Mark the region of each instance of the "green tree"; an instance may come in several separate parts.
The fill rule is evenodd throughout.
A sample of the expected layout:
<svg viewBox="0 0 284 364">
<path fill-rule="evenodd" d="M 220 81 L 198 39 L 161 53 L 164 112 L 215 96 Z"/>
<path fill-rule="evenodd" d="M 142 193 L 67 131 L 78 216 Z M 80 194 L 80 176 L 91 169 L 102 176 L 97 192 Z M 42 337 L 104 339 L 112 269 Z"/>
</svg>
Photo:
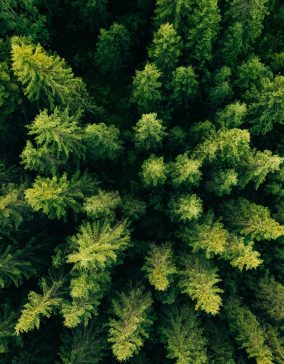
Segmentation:
<svg viewBox="0 0 284 364">
<path fill-rule="evenodd" d="M 164 244 L 160 245 L 151 244 L 143 269 L 146 273 L 147 278 L 149 279 L 149 283 L 154 286 L 156 290 L 165 291 L 169 286 L 172 275 L 177 272 L 175 265 L 174 266 L 173 252 L 172 248 L 168 245 Z"/>
<path fill-rule="evenodd" d="M 264 330 L 262 328 L 255 315 L 251 312 L 249 308 L 240 304 L 237 300 L 232 300 L 226 304 L 224 308 L 229 325 L 230 331 L 235 335 L 240 347 L 246 350 L 249 358 L 255 358 L 258 364 L 272 364 L 272 354 L 270 350 L 267 346 L 265 342 Z"/>
<path fill-rule="evenodd" d="M 157 119 L 157 113 L 149 113 L 147 114 L 143 114 L 141 118 L 137 123 L 134 128 L 134 134 L 135 148 L 143 150 L 154 150 L 162 144 L 163 140 L 166 135 L 166 129 L 161 120 Z"/>
<path fill-rule="evenodd" d="M 167 351 L 167 358 L 175 360 L 175 364 L 201 364 L 207 362 L 206 347 L 207 341 L 204 336 L 200 323 L 193 310 L 187 303 L 179 306 L 176 305 L 166 310 L 165 311 L 160 330 L 161 332 L 161 341 L 165 344 Z"/>
<path fill-rule="evenodd" d="M 186 46 L 191 58 L 189 59 L 194 60 L 197 68 L 202 69 L 206 63 L 211 61 L 213 57 L 213 44 L 217 37 L 219 30 L 219 25 L 221 18 L 217 0 L 212 0 L 208 1 L 204 0 L 193 1 L 193 11 L 189 18 L 189 22 L 190 26 L 187 28 L 186 37 Z"/>
<path fill-rule="evenodd" d="M 173 198 L 170 202 L 169 205 L 170 213 L 174 219 L 185 222 L 197 219 L 202 213 L 203 209 L 202 204 L 202 200 L 196 194 L 192 194 L 190 195 L 181 195 L 183 196 L 176 198 L 178 199 Z"/>
<path fill-rule="evenodd" d="M 149 49 L 149 57 L 152 62 L 154 62 L 158 69 L 162 71 L 165 76 L 171 71 L 175 69 L 180 57 L 181 53 L 181 37 L 177 33 L 173 25 L 169 23 L 164 23 L 160 27 L 154 35 L 153 41 Z"/>
<path fill-rule="evenodd" d="M 192 66 L 185 67 L 181 66 L 175 69 L 173 73 L 171 84 L 172 96 L 173 102 L 183 106 L 188 106 L 189 102 L 194 100 L 196 96 L 198 89 L 198 83 L 197 76 Z"/>
<path fill-rule="evenodd" d="M 137 105 L 139 109 L 142 113 L 147 113 L 152 112 L 157 109 L 162 99 L 161 88 L 162 84 L 160 80 L 161 76 L 161 73 L 155 65 L 156 64 L 147 63 L 143 71 L 137 71 L 133 80 L 133 88 L 132 99 Z"/>
<path fill-rule="evenodd" d="M 233 187 L 238 185 L 238 176 L 237 172 L 233 169 L 227 169 L 225 170 L 217 170 L 215 173 L 214 171 L 211 178 L 206 184 L 206 188 L 207 186 L 208 191 L 212 192 L 217 196 L 221 196 L 232 193 L 231 192 Z"/>
<path fill-rule="evenodd" d="M 117 77 L 117 75 L 124 71 L 129 63 L 130 59 L 130 55 L 131 39 L 129 32 L 125 26 L 117 23 L 113 23 L 109 29 L 101 29 L 100 32 L 97 43 L 97 46 L 95 54 L 95 59 L 96 65 L 101 73 L 104 75 L 108 75 L 109 73 L 113 77 Z"/>
<path fill-rule="evenodd" d="M 164 162 L 163 157 L 157 157 L 153 155 L 147 159 L 143 162 L 142 167 L 141 175 L 143 182 L 145 186 L 154 187 L 159 186 L 157 185 L 162 185 L 166 182 L 167 176 L 167 167 L 165 163 Z"/>
<path fill-rule="evenodd" d="M 112 344 L 112 350 L 115 357 L 120 361 L 125 361 L 132 357 L 136 353 L 140 350 L 144 343 L 144 340 L 148 338 L 149 334 L 148 331 L 152 324 L 152 320 L 149 314 L 152 303 L 152 299 L 149 292 L 145 293 L 141 288 L 134 288 L 126 293 L 120 293 L 117 299 L 112 301 L 112 309 L 114 318 L 109 321 L 109 337 L 108 341 Z"/>
<path fill-rule="evenodd" d="M 186 154 L 181 154 L 176 157 L 176 160 L 172 167 L 171 176 L 173 183 L 175 187 L 191 185 L 199 185 L 201 178 L 202 174 L 200 170 L 202 162 L 198 160 L 190 159 L 187 152 Z"/>
<path fill-rule="evenodd" d="M 35 148 L 29 140 L 21 155 L 23 163 L 27 169 L 35 170 L 41 172 L 45 172 L 46 171 L 55 173 L 59 165 L 63 163 L 66 163 L 70 156 L 77 160 L 84 158 L 85 154 L 85 147 L 82 141 L 82 131 L 78 124 L 78 121 L 76 117 L 69 116 L 69 113 L 67 109 L 62 112 L 55 108 L 54 112 L 49 115 L 47 110 L 42 111 L 29 126 L 29 135 L 33 136 L 35 141 L 36 146 Z"/>
<path fill-rule="evenodd" d="M 112 125 L 108 126 L 102 122 L 97 124 L 90 124 L 86 126 L 84 133 L 83 139 L 85 142 L 87 147 L 87 151 L 90 159 L 108 159 L 112 160 L 116 159 L 119 154 L 122 150 L 122 143 L 119 138 L 120 133 L 119 129 Z"/>
<path fill-rule="evenodd" d="M 91 103 L 85 86 L 81 78 L 75 77 L 70 67 L 68 67 L 63 59 L 56 55 L 48 55 L 40 44 L 35 45 L 29 42 L 28 38 L 20 37 L 12 37 L 12 68 L 17 78 L 21 83 L 28 98 L 33 101 L 40 101 L 43 105 L 47 105 L 53 110 L 58 102 L 62 107 L 68 107 L 73 111 L 82 108 L 91 109 Z"/>
<path fill-rule="evenodd" d="M 247 114 L 247 107 L 245 103 L 241 103 L 238 101 L 236 102 L 228 105 L 222 110 L 218 112 L 217 111 L 216 120 L 221 127 L 230 129 L 233 128 L 238 128 L 244 123 L 246 114 Z"/>
<path fill-rule="evenodd" d="M 41 211 L 49 217 L 49 218 L 54 219 L 66 218 L 67 214 L 67 210 L 71 209 L 75 212 L 79 211 L 81 206 L 80 203 L 84 196 L 78 185 L 78 176 L 73 176 L 69 181 L 66 176 L 68 175 L 64 174 L 60 177 L 55 177 L 49 178 L 37 177 L 32 187 L 25 190 L 25 196 L 27 201 L 34 211 Z"/>
<path fill-rule="evenodd" d="M 89 197 L 85 201 L 83 206 L 83 210 L 87 213 L 88 217 L 95 219 L 100 218 L 115 218 L 114 210 L 121 204 L 121 199 L 118 192 L 110 192 L 99 190 L 97 194 Z"/>
<path fill-rule="evenodd" d="M 24 306 L 21 312 L 21 315 L 15 327 L 16 334 L 27 332 L 35 328 L 39 329 L 41 317 L 50 317 L 53 312 L 60 306 L 62 300 L 61 296 L 62 280 L 54 281 L 49 285 L 46 280 L 42 279 L 41 282 L 42 294 L 39 294 L 33 291 L 30 292 L 28 296 L 28 302 Z"/>
<path fill-rule="evenodd" d="M 263 206 L 250 202 L 244 198 L 238 198 L 240 199 L 230 201 L 224 205 L 224 211 L 223 215 L 226 221 L 230 226 L 234 230 L 239 233 L 252 239 L 256 239 L 258 241 L 265 239 L 267 240 L 276 239 L 284 234 L 284 227 L 280 225 L 277 221 L 271 218 L 269 209 Z"/>
<path fill-rule="evenodd" d="M 195 301 L 195 308 L 196 310 L 200 309 L 211 315 L 215 315 L 219 312 L 222 301 L 219 294 L 223 292 L 223 290 L 215 285 L 221 281 L 217 273 L 217 269 L 212 266 L 210 262 L 205 259 L 200 258 L 196 256 L 183 256 L 182 261 L 183 269 L 179 272 L 180 276 L 180 280 L 179 285 L 182 292 L 188 295 L 191 299 Z"/>
</svg>

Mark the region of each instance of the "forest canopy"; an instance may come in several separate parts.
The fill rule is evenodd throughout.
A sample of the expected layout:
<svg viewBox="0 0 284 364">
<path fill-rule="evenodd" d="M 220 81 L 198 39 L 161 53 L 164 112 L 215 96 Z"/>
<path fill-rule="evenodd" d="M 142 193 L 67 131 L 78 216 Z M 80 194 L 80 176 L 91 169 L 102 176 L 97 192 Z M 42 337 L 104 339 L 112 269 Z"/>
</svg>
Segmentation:
<svg viewBox="0 0 284 364">
<path fill-rule="evenodd" d="M 4 364 L 107 364 L 125 362 L 132 364 L 284 364 L 284 358 L 284 67 L 284 2 L 276 0 L 1 0 L 0 8 L 0 362 Z"/>
</svg>

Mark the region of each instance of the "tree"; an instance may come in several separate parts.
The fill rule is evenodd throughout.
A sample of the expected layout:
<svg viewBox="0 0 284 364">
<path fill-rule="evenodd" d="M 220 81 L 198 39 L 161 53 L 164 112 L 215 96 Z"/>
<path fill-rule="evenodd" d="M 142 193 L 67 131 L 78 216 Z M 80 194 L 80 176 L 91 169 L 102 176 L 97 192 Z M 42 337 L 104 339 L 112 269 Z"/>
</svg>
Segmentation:
<svg viewBox="0 0 284 364">
<path fill-rule="evenodd" d="M 98 194 L 88 197 L 85 202 L 83 206 L 83 210 L 87 213 L 88 217 L 95 219 L 100 218 L 106 218 L 113 219 L 115 216 L 114 211 L 121 203 L 121 199 L 117 191 L 113 192 L 107 192 L 99 189 Z"/>
<path fill-rule="evenodd" d="M 173 259 L 173 251 L 170 246 L 165 244 L 159 245 L 152 244 L 150 247 L 149 253 L 144 264 L 143 269 L 146 273 L 150 284 L 154 286 L 156 290 L 165 291 L 169 286 L 172 275 L 177 272 Z"/>
<path fill-rule="evenodd" d="M 139 351 L 143 345 L 145 339 L 148 338 L 148 331 L 152 324 L 152 320 L 149 313 L 152 303 L 150 292 L 144 293 L 143 288 L 132 288 L 128 293 L 120 293 L 117 299 L 112 301 L 112 310 L 114 318 L 109 321 L 109 337 L 108 341 L 112 344 L 112 350 L 115 357 L 120 361 L 126 361 Z"/>
<path fill-rule="evenodd" d="M 60 296 L 60 290 L 62 286 L 62 280 L 54 281 L 49 286 L 46 280 L 42 279 L 41 282 L 42 294 L 39 294 L 33 291 L 30 292 L 28 296 L 28 302 L 24 306 L 21 312 L 21 315 L 15 327 L 16 334 L 27 332 L 35 328 L 39 329 L 41 317 L 50 317 L 52 312 L 58 308 L 62 300 Z"/>
<path fill-rule="evenodd" d="M 241 305 L 237 300 L 233 300 L 228 303 L 224 307 L 228 321 L 230 330 L 236 337 L 236 339 L 239 344 L 241 348 L 245 349 L 248 354 L 249 358 L 255 358 L 257 363 L 262 364 L 272 364 L 272 354 L 265 342 L 264 332 L 259 323 L 255 315 L 250 311 L 248 307 Z"/>
<path fill-rule="evenodd" d="M 68 208 L 77 213 L 80 209 L 80 202 L 84 196 L 78 187 L 78 178 L 76 175 L 68 181 L 67 174 L 63 174 L 60 178 L 56 177 L 49 178 L 37 177 L 32 187 L 25 190 L 25 196 L 27 201 L 34 211 L 41 211 L 49 217 L 49 218 L 54 219 L 66 218 Z"/>
<path fill-rule="evenodd" d="M 147 114 L 143 114 L 141 118 L 137 123 L 134 128 L 134 139 L 136 148 L 142 150 L 154 150 L 161 146 L 163 140 L 166 135 L 166 128 L 163 124 L 161 120 L 157 119 L 157 113 L 149 113 Z"/>
<path fill-rule="evenodd" d="M 181 52 L 181 37 L 177 33 L 173 25 L 169 23 L 164 23 L 160 27 L 154 35 L 153 42 L 149 49 L 149 57 L 152 62 L 154 62 L 158 69 L 164 73 L 164 76 L 167 76 L 170 71 L 174 70 L 178 63 Z"/>
<path fill-rule="evenodd" d="M 250 129 L 253 134 L 257 135 L 261 134 L 262 135 L 266 134 L 272 130 L 276 124 L 283 124 L 283 120 L 284 112 L 283 104 L 284 76 L 276 76 L 273 81 L 269 81 L 265 83 L 263 89 L 256 98 L 254 102 L 250 105 L 249 110 L 250 119 L 251 127 Z"/>
<path fill-rule="evenodd" d="M 182 259 L 183 269 L 179 272 L 180 276 L 180 280 L 179 285 L 182 292 L 188 295 L 191 299 L 195 301 L 195 308 L 196 310 L 200 309 L 211 315 L 215 315 L 219 312 L 222 301 L 219 294 L 223 292 L 223 290 L 215 285 L 221 281 L 217 273 L 217 268 L 214 268 L 209 261 L 195 256 L 184 256 Z"/>
<path fill-rule="evenodd" d="M 162 84 L 160 80 L 161 76 L 161 73 L 158 69 L 155 64 L 147 63 L 143 71 L 137 71 L 133 80 L 133 91 L 132 96 L 133 100 L 137 105 L 139 109 L 142 113 L 147 113 L 152 112 L 157 109 L 162 99 L 161 88 Z"/>
<path fill-rule="evenodd" d="M 218 112 L 217 111 L 216 120 L 221 127 L 230 129 L 233 128 L 238 128 L 244 123 L 246 114 L 247 114 L 247 107 L 245 103 L 241 103 L 238 101 L 236 102 L 228 105 L 222 110 Z"/>
<path fill-rule="evenodd" d="M 217 196 L 221 196 L 232 193 L 231 192 L 232 188 L 238 184 L 238 176 L 237 172 L 233 169 L 228 169 L 224 170 L 216 170 L 218 171 L 212 173 L 212 177 L 206 184 L 208 191 L 212 192 Z"/>
<path fill-rule="evenodd" d="M 116 159 L 119 154 L 122 150 L 122 144 L 119 138 L 120 133 L 119 129 L 112 125 L 108 126 L 103 123 L 97 124 L 90 124 L 86 126 L 84 133 L 83 139 L 86 143 L 87 149 L 91 159 L 108 159 L 112 160 Z"/>
<path fill-rule="evenodd" d="M 238 198 L 240 199 L 230 201 L 224 205 L 224 213 L 223 215 L 227 223 L 237 232 L 252 239 L 256 239 L 258 241 L 265 239 L 267 240 L 276 239 L 284 234 L 284 227 L 280 225 L 277 221 L 271 218 L 269 209 L 263 206 L 250 202 L 243 198 Z"/>
<path fill-rule="evenodd" d="M 57 103 L 64 107 L 68 107 L 73 111 L 82 108 L 91 109 L 91 103 L 85 86 L 82 80 L 74 75 L 70 67 L 66 65 L 65 61 L 58 56 L 54 55 L 48 55 L 40 44 L 35 45 L 29 42 L 28 38 L 20 37 L 12 37 L 12 67 L 15 74 L 22 85 L 25 93 L 30 100 L 35 101 L 40 101 L 43 105 L 47 105 L 53 110 Z"/>
<path fill-rule="evenodd" d="M 109 74 L 113 77 L 117 76 L 121 72 L 125 71 L 126 68 L 129 63 L 130 59 L 130 55 L 131 39 L 129 32 L 125 26 L 117 23 L 113 23 L 109 29 L 101 29 L 98 39 L 97 46 L 95 54 L 95 61 L 97 66 L 99 70 L 104 76 Z"/>
<path fill-rule="evenodd" d="M 165 345 L 167 350 L 167 358 L 175 360 L 175 364 L 201 364 L 207 362 L 206 349 L 207 341 L 203 335 L 203 330 L 198 319 L 193 310 L 187 303 L 179 306 L 176 305 L 165 311 L 160 332 L 161 330 L 161 338 Z"/>
<path fill-rule="evenodd" d="M 150 156 L 150 157 L 143 162 L 142 167 L 141 175 L 143 182 L 145 186 L 154 187 L 159 186 L 157 185 L 162 185 L 166 182 L 167 176 L 167 167 L 164 162 L 162 157 L 157 157 L 153 155 Z"/>
<path fill-rule="evenodd" d="M 202 222 L 198 222 L 193 225 L 189 227 L 185 227 L 181 232 L 180 235 L 183 240 L 192 247 L 194 252 L 205 251 L 206 257 L 209 258 L 215 255 L 220 255 L 224 253 L 227 247 L 228 232 L 224 228 L 222 223 L 218 220 L 214 221 L 214 217 L 213 213 L 209 213 L 204 217 Z"/>
<path fill-rule="evenodd" d="M 202 162 L 199 160 L 190 159 L 187 152 L 186 154 L 181 154 L 176 157 L 176 161 L 172 166 L 171 176 L 174 187 L 184 186 L 199 185 L 201 178 L 202 174 L 200 170 Z"/>
<path fill-rule="evenodd" d="M 202 213 L 203 209 L 202 205 L 202 201 L 196 194 L 192 194 L 190 195 L 183 195 L 180 197 L 176 199 L 172 199 L 169 204 L 170 212 L 170 213 L 175 220 L 175 218 L 179 221 L 183 221 L 185 222 L 197 219 Z"/>
<path fill-rule="evenodd" d="M 183 27 L 187 25 L 188 18 L 191 8 L 191 4 L 189 0 L 177 0 L 173 1 L 169 0 L 157 0 L 156 4 L 155 15 L 155 20 L 158 25 L 163 24 L 167 22 L 174 24 L 175 28 L 181 31 Z"/>
<path fill-rule="evenodd" d="M 243 49 L 246 53 L 261 34 L 263 27 L 263 23 L 264 19 L 268 12 L 267 7 L 268 0 L 262 0 L 258 1 L 250 0 L 245 2 L 241 0 L 235 0 L 231 1 L 227 1 L 229 4 L 226 11 L 225 18 L 230 20 L 230 22 L 234 24 L 236 22 L 241 24 L 243 29 Z"/>
<path fill-rule="evenodd" d="M 36 149 L 29 140 L 21 155 L 22 157 L 22 161 L 28 169 L 37 170 L 40 172 L 48 171 L 55 172 L 59 163 L 66 163 L 71 155 L 76 161 L 85 157 L 85 147 L 82 141 L 82 131 L 78 124 L 78 121 L 76 117 L 69 116 L 68 110 L 66 109 L 62 112 L 55 108 L 54 112 L 49 115 L 47 110 L 42 111 L 29 126 L 29 135 L 33 136 L 36 144 Z"/>
<path fill-rule="evenodd" d="M 226 66 L 224 66 L 215 72 L 212 77 L 212 86 L 209 90 L 209 97 L 210 103 L 213 107 L 217 107 L 221 106 L 227 101 L 231 99 L 233 95 L 233 92 L 232 87 L 230 83 L 231 73 L 232 73 L 230 68 Z"/>
<path fill-rule="evenodd" d="M 237 62 L 243 50 L 243 34 L 244 30 L 241 22 L 235 22 L 228 27 L 224 32 L 224 35 L 220 52 L 225 63 L 227 65 L 232 68 Z"/>
<path fill-rule="evenodd" d="M 193 2 L 194 6 L 193 11 L 189 18 L 189 22 L 190 26 L 188 26 L 187 31 L 186 46 L 189 53 L 190 51 L 190 59 L 193 60 L 196 65 L 199 69 L 203 68 L 205 64 L 211 61 L 213 57 L 212 53 L 214 41 L 215 41 L 219 31 L 219 24 L 221 19 L 217 1 L 213 0 L 208 1 L 204 0 L 201 0 Z"/>
<path fill-rule="evenodd" d="M 183 106 L 188 106 L 189 103 L 195 99 L 198 89 L 198 85 L 197 76 L 192 66 L 185 67 L 181 66 L 175 69 L 173 73 L 171 84 L 172 96 L 173 102 Z"/>
<path fill-rule="evenodd" d="M 274 277 L 266 275 L 265 277 L 261 278 L 258 285 L 259 289 L 257 293 L 258 301 L 257 305 L 263 309 L 272 319 L 276 321 L 280 321 L 284 319 L 284 310 L 283 303 L 284 291 L 284 287 L 281 283 L 276 281 Z"/>
</svg>

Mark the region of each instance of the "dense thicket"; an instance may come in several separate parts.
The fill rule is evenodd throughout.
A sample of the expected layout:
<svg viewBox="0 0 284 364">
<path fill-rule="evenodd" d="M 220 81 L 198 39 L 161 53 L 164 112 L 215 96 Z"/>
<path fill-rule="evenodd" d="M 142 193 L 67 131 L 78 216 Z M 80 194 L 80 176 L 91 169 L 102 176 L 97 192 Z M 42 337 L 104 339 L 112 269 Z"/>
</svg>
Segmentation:
<svg viewBox="0 0 284 364">
<path fill-rule="evenodd" d="M 284 364 L 284 192 L 284 133 L 284 3 L 279 0 L 50 0 L 1 0 L 0 6 L 0 359 L 3 364 L 99 363 L 228 364 L 239 363 Z"/>
</svg>

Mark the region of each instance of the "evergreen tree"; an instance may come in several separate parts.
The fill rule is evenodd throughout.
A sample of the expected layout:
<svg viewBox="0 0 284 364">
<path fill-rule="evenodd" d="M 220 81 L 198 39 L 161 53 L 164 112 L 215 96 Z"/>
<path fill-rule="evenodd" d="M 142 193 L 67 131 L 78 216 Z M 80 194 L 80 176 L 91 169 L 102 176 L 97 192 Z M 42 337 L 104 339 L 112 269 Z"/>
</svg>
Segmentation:
<svg viewBox="0 0 284 364">
<path fill-rule="evenodd" d="M 149 113 L 147 114 L 143 114 L 141 118 L 137 123 L 134 128 L 134 132 L 135 148 L 143 150 L 153 150 L 157 149 L 157 147 L 161 146 L 163 140 L 166 135 L 165 129 L 166 129 L 161 120 L 157 119 L 157 113 Z"/>
<path fill-rule="evenodd" d="M 12 37 L 12 67 L 15 74 L 22 85 L 28 98 L 33 101 L 39 101 L 53 109 L 58 101 L 64 107 L 68 107 L 72 110 L 78 110 L 85 107 L 90 109 L 91 105 L 85 86 L 82 80 L 74 75 L 70 67 L 66 65 L 65 61 L 58 56 L 54 55 L 48 55 L 40 44 L 34 45 L 26 38 L 16 37 Z"/>
<path fill-rule="evenodd" d="M 173 101 L 179 105 L 184 106 L 188 106 L 189 102 L 194 100 L 196 96 L 198 89 L 198 83 L 196 74 L 192 66 L 185 67 L 181 66 L 177 67 L 173 73 L 171 84 L 172 95 Z"/>
<path fill-rule="evenodd" d="M 255 358 L 257 363 L 262 364 L 267 364 L 272 363 L 272 354 L 265 342 L 264 332 L 259 323 L 255 315 L 245 306 L 240 304 L 238 301 L 233 300 L 225 305 L 225 311 L 227 316 L 230 329 L 235 336 L 236 334 L 236 339 L 240 346 L 241 347 L 246 350 L 247 353 L 250 358 Z"/>
<path fill-rule="evenodd" d="M 117 299 L 113 301 L 112 305 L 113 315 L 116 318 L 112 318 L 109 323 L 109 337 L 108 341 L 112 344 L 112 350 L 115 357 L 120 361 L 126 361 L 139 351 L 143 345 L 145 339 L 147 339 L 149 335 L 148 331 L 152 324 L 152 320 L 149 314 L 152 302 L 151 295 L 148 293 L 144 293 L 141 288 L 133 288 L 127 293 L 120 293 Z"/>
<path fill-rule="evenodd" d="M 176 364 L 201 364 L 207 362 L 206 347 L 207 342 L 203 334 L 203 330 L 198 319 L 194 313 L 193 309 L 187 304 L 183 304 L 178 307 L 174 306 L 167 310 L 163 318 L 161 329 L 161 337 L 167 349 L 167 357 L 174 360 Z"/>
<path fill-rule="evenodd" d="M 181 279 L 179 283 L 182 293 L 186 293 L 192 300 L 196 301 L 195 306 L 196 310 L 200 309 L 209 314 L 215 315 L 219 312 L 222 301 L 219 294 L 224 291 L 215 285 L 221 281 L 217 273 L 217 269 L 215 268 L 207 261 L 198 257 L 189 256 L 185 256 L 181 259 L 184 267 L 180 272 Z"/>
<path fill-rule="evenodd" d="M 162 71 L 166 75 L 175 68 L 178 62 L 181 52 L 181 38 L 177 33 L 173 25 L 169 23 L 164 23 L 160 27 L 154 35 L 153 43 L 149 49 L 149 57 L 153 63 L 154 62 L 158 69 Z"/>
<path fill-rule="evenodd" d="M 164 162 L 162 157 L 157 157 L 153 155 L 143 162 L 142 166 L 142 170 L 141 174 L 143 182 L 145 186 L 154 187 L 164 184 L 167 178 L 167 167 Z"/>
<path fill-rule="evenodd" d="M 180 221 L 185 221 L 183 222 L 190 221 L 196 219 L 201 215 L 203 210 L 202 206 L 202 202 L 201 199 L 195 194 L 191 194 L 193 195 L 183 195 L 177 199 L 172 199 L 174 200 L 170 201 L 169 206 L 171 213 L 173 217 Z"/>
<path fill-rule="evenodd" d="M 154 286 L 156 290 L 163 291 L 167 289 L 170 283 L 171 277 L 173 274 L 177 272 L 176 268 L 173 261 L 173 250 L 166 244 L 157 246 L 159 245 L 151 244 L 150 250 L 143 268 L 149 280 L 149 283 Z"/>
</svg>

